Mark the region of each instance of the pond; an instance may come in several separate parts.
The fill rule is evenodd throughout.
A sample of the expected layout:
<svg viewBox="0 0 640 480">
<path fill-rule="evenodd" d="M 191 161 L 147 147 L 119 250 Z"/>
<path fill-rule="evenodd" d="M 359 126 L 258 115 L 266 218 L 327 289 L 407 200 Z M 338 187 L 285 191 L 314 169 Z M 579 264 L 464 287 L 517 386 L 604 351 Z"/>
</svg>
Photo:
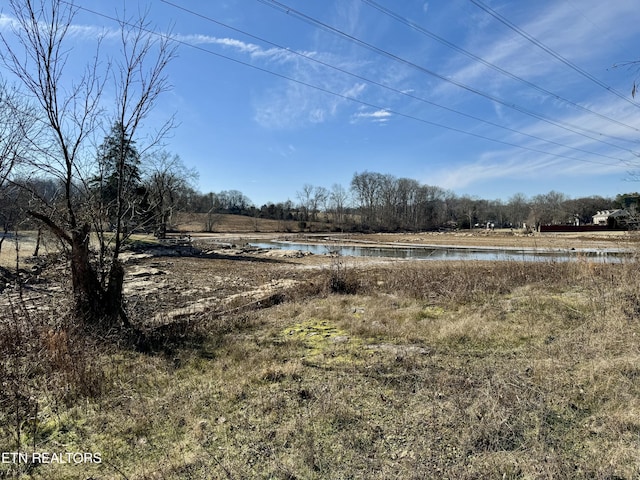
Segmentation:
<svg viewBox="0 0 640 480">
<path fill-rule="evenodd" d="M 619 263 L 630 257 L 630 253 L 620 249 L 602 250 L 591 249 L 573 250 L 525 249 L 509 248 L 457 247 L 445 246 L 388 247 L 370 246 L 330 245 L 300 243 L 280 241 L 270 241 L 268 242 L 253 242 L 249 244 L 257 248 L 291 250 L 297 250 L 321 255 L 331 253 L 336 253 L 342 256 L 358 256 L 426 260 L 473 260 L 496 261 L 574 261 L 580 259 L 605 263 Z"/>
</svg>

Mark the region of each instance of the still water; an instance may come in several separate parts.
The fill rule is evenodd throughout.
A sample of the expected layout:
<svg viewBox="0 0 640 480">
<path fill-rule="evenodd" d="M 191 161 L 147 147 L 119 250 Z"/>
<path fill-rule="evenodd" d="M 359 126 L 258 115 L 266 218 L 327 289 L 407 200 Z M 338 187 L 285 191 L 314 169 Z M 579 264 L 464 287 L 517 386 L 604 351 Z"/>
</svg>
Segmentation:
<svg viewBox="0 0 640 480">
<path fill-rule="evenodd" d="M 561 262 L 581 259 L 606 263 L 618 263 L 629 257 L 629 253 L 621 250 L 582 250 L 578 251 L 531 249 L 507 249 L 493 248 L 489 249 L 460 247 L 396 247 L 392 248 L 378 247 L 338 245 L 324 245 L 274 241 L 249 243 L 253 247 L 269 249 L 296 250 L 318 254 L 338 253 L 343 256 L 361 256 L 425 260 L 474 260 L 497 261 L 556 261 Z"/>
</svg>

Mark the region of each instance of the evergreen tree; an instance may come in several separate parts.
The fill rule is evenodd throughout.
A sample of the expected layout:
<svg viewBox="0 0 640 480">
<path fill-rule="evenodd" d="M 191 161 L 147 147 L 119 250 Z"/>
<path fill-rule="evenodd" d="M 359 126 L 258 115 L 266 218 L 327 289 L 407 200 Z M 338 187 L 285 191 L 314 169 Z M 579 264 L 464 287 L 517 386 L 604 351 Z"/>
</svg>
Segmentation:
<svg viewBox="0 0 640 480">
<path fill-rule="evenodd" d="M 119 216 L 121 220 L 127 219 L 128 227 L 137 220 L 141 212 L 139 206 L 144 200 L 144 191 L 140 169 L 141 159 L 134 142 L 127 134 L 121 123 L 116 122 L 112 127 L 110 132 L 99 147 L 97 156 L 99 172 L 92 182 L 105 219 L 112 226 Z"/>
</svg>

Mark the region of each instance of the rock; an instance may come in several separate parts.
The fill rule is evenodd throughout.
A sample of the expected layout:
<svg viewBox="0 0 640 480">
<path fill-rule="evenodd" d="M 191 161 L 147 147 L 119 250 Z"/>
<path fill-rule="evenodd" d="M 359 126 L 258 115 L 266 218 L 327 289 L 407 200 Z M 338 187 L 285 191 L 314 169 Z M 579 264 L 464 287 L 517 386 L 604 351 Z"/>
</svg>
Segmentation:
<svg viewBox="0 0 640 480">
<path fill-rule="evenodd" d="M 134 267 L 128 270 L 127 274 L 132 277 L 138 278 L 165 274 L 167 273 L 154 267 L 150 267 L 138 266 L 139 267 Z"/>
</svg>

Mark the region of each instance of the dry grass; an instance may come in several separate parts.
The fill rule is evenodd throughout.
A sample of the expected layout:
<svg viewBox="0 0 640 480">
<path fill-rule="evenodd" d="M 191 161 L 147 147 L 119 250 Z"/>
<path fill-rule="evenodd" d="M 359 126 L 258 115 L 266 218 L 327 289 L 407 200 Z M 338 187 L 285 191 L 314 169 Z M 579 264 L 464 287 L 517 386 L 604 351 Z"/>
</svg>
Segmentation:
<svg viewBox="0 0 640 480">
<path fill-rule="evenodd" d="M 3 242 L 0 252 L 0 266 L 7 268 L 15 268 L 16 264 L 16 253 L 21 263 L 33 255 L 35 249 L 37 232 L 23 231 L 18 236 L 18 251 L 16 252 L 16 244 L 14 236 L 7 237 Z M 48 237 L 47 242 L 43 243 L 43 247 L 41 253 L 48 253 L 51 249 L 56 248 Z"/>
<path fill-rule="evenodd" d="M 223 214 L 214 214 L 213 219 L 212 232 L 236 233 L 277 232 L 283 233 L 290 232 L 300 232 L 300 226 L 298 221 L 288 220 L 277 220 L 258 218 L 241 215 Z M 177 230 L 185 232 L 204 232 L 207 225 L 208 215 L 204 213 L 182 213 L 177 215 L 174 226 Z M 307 222 L 307 229 L 314 231 L 329 231 L 330 225 L 325 222 Z"/>
<path fill-rule="evenodd" d="M 350 294 L 331 294 L 332 269 L 300 269 L 284 262 L 257 263 L 247 260 L 170 259 L 178 266 L 184 260 L 184 275 L 198 267 L 201 278 L 214 271 L 254 286 L 285 274 L 308 283 L 277 306 L 220 316 L 203 312 L 198 319 L 206 337 L 165 354 L 140 354 L 125 348 L 102 348 L 77 338 L 71 329 L 47 327 L 34 318 L 34 330 L 3 338 L 3 379 L 15 379 L 21 395 L 4 394 L 0 410 L 0 446 L 3 451 L 34 448 L 40 451 L 101 451 L 101 465 L 41 465 L 24 472 L 24 478 L 95 478 L 134 479 L 259 478 L 291 479 L 360 478 L 440 478 L 463 479 L 505 478 L 630 479 L 640 476 L 640 347 L 640 273 L 637 264 L 475 262 L 437 263 L 421 262 L 349 267 Z M 18 443 L 15 404 L 25 401 Z M 94 390 L 82 387 L 84 379 L 93 379 Z M 11 334 L 11 323 L 1 324 Z"/>
<path fill-rule="evenodd" d="M 544 233 L 526 234 L 521 231 L 505 229 L 492 231 L 476 229 L 472 230 L 462 230 L 451 232 L 429 232 L 413 234 L 408 233 L 370 234 L 354 234 L 349 237 L 354 241 L 363 240 L 367 242 L 376 242 L 388 244 L 416 244 L 449 245 L 503 247 L 536 248 L 561 248 L 565 249 L 582 248 L 637 247 L 640 240 L 640 236 L 637 231 L 612 231 L 567 233 Z"/>
</svg>

